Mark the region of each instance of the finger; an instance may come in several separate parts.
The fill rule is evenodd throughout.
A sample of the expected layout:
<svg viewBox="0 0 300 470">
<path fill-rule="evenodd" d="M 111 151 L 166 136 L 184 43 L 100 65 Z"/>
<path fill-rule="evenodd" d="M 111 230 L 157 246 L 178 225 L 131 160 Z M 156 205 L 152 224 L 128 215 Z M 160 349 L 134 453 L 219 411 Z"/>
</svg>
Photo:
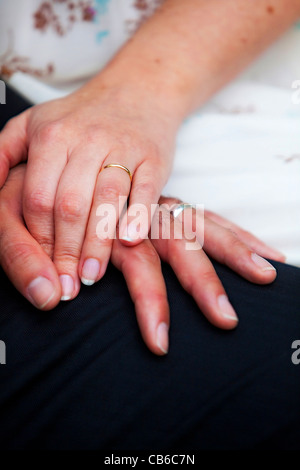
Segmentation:
<svg viewBox="0 0 300 470">
<path fill-rule="evenodd" d="M 48 133 L 44 130 L 41 135 L 36 135 L 29 147 L 29 159 L 26 170 L 23 195 L 23 211 L 26 224 L 31 234 L 37 241 L 49 257 L 53 258 L 54 246 L 54 206 L 57 189 L 62 173 L 67 162 L 67 149 L 64 143 L 57 139 L 50 142 Z"/>
<path fill-rule="evenodd" d="M 126 215 L 120 224 L 120 241 L 125 244 L 133 245 L 139 243 L 146 238 L 147 238 L 151 223 L 154 211 L 152 206 L 157 204 L 160 196 L 161 191 L 166 181 L 163 171 L 159 170 L 159 166 L 153 165 L 153 161 L 149 163 L 145 163 L 138 167 L 134 174 L 130 196 L 129 206 Z"/>
<path fill-rule="evenodd" d="M 79 268 L 79 264 L 87 225 L 96 181 L 99 170 L 99 164 L 90 152 L 86 150 L 85 153 L 77 150 L 76 153 L 72 154 L 69 161 L 62 174 L 56 196 L 55 207 L 55 238 L 54 261 L 56 267 L 59 274 L 62 286 L 62 300 L 69 300 L 74 298 L 78 293 L 80 289 Z"/>
<path fill-rule="evenodd" d="M 170 238 L 163 238 L 153 239 L 152 242 L 158 253 L 162 259 L 170 264 L 182 286 L 194 299 L 202 312 L 211 323 L 220 328 L 225 329 L 231 329 L 237 326 L 238 320 L 237 316 L 232 306 L 229 301 L 223 286 L 214 269 L 213 265 L 199 245 L 199 249 L 191 251 L 187 249 L 187 239 L 183 237 L 182 239 L 176 239 L 171 236 Z M 169 213 L 163 216 L 162 224 L 171 223 L 172 233 L 179 232 L 182 223 L 176 219 L 170 222 Z M 179 226 L 174 228 L 174 224 Z"/>
<path fill-rule="evenodd" d="M 212 258 L 226 265 L 248 280 L 255 283 L 262 284 L 273 282 L 276 277 L 276 270 L 269 262 L 256 253 L 238 237 L 238 235 L 229 228 L 225 228 L 211 220 L 210 216 L 204 216 L 208 211 L 192 211 L 192 222 L 190 226 L 195 226 L 194 231 L 197 235 L 198 240 L 206 253 Z M 174 199 L 161 197 L 160 203 L 167 203 L 171 205 Z M 183 217 L 183 226 L 186 236 L 191 228 L 186 224 L 185 217 Z M 176 219 L 177 223 L 181 220 L 181 216 Z M 183 214 L 187 213 L 186 209 Z"/>
<path fill-rule="evenodd" d="M 255 236 L 249 232 L 243 229 L 237 225 L 229 221 L 225 218 L 213 212 L 209 211 L 205 211 L 207 217 L 216 223 L 224 227 L 229 229 L 237 234 L 239 238 L 255 252 L 261 256 L 281 262 L 285 262 L 286 258 L 284 254 L 278 251 L 271 247 Z"/>
<path fill-rule="evenodd" d="M 237 236 L 237 234 L 230 229 L 225 228 L 214 222 L 209 218 L 205 218 L 205 235 L 203 248 L 207 254 L 217 260 L 217 261 L 226 265 L 249 281 L 259 284 L 266 284 L 274 281 L 276 277 L 276 269 L 266 260 L 257 254 Z"/>
<path fill-rule="evenodd" d="M 25 228 L 22 216 L 22 206 L 21 197 L 24 174 L 25 170 L 25 166 L 19 166 L 11 172 L 8 180 L 0 195 L 0 263 L 11 281 L 20 292 L 25 297 L 37 308 L 43 310 L 49 310 L 55 307 L 59 301 L 61 296 L 60 285 L 55 267 L 50 259 Z"/>
<path fill-rule="evenodd" d="M 161 269 L 159 258 L 153 246 L 149 240 L 145 240 L 139 245 L 132 247 L 127 247 L 121 244 L 119 240 L 115 240 L 112 253 L 112 261 L 117 268 L 121 270 L 126 280 L 131 297 L 134 303 L 139 326 L 143 339 L 150 350 L 157 355 L 163 355 L 167 353 L 169 348 L 169 340 L 168 336 L 169 324 L 169 309 L 165 284 Z"/>
<path fill-rule="evenodd" d="M 129 176 L 123 169 L 114 167 L 104 168 L 110 162 L 107 159 L 103 164 L 103 169 L 98 176 L 91 210 L 81 256 L 80 269 L 81 281 L 86 285 L 92 285 L 104 275 L 110 258 L 113 242 L 116 236 L 116 227 L 118 223 L 120 215 L 127 200 L 131 185 L 131 181 Z"/>
<path fill-rule="evenodd" d="M 7 177 L 10 168 L 14 167 L 19 163 L 27 158 L 27 135 L 26 131 L 28 118 L 30 110 L 29 110 L 9 120 L 3 129 L 0 133 L 0 188 L 2 187 Z"/>
</svg>

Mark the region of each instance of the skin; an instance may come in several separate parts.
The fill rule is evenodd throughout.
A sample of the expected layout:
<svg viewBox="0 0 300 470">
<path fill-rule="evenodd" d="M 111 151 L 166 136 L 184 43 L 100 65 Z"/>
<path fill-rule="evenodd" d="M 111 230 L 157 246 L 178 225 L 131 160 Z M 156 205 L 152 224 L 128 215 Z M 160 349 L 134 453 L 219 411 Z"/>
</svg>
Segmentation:
<svg viewBox="0 0 300 470">
<path fill-rule="evenodd" d="M 276 271 L 264 258 L 257 258 L 256 254 L 282 261 L 284 257 L 249 233 L 211 212 L 205 212 L 204 233 L 202 231 L 203 224 L 198 226 L 197 238 L 202 242 L 204 236 L 204 244 L 194 251 L 186 250 L 187 239 L 165 238 L 146 239 L 133 247 L 122 244 L 119 239 L 114 239 L 111 258 L 112 262 L 123 274 L 133 301 L 140 330 L 146 345 L 154 354 L 163 355 L 167 353 L 169 348 L 168 330 L 170 325 L 169 310 L 166 288 L 160 265 L 160 258 L 170 264 L 184 289 L 191 294 L 202 312 L 212 324 L 223 329 L 231 329 L 237 326 L 238 318 L 226 295 L 225 291 L 209 259 L 208 255 L 227 265 L 249 281 L 260 284 L 268 284 L 276 279 Z M 0 192 L 0 264 L 16 288 L 36 307 L 44 311 L 52 310 L 60 301 L 61 289 L 58 272 L 52 260 L 26 228 L 23 215 L 22 194 L 26 173 L 26 165 L 22 164 L 10 171 L 8 179 Z M 187 221 L 179 216 L 171 220 L 172 234 L 174 224 L 178 231 Z M 160 197 L 160 203 L 171 206 L 179 202 L 175 199 Z M 163 227 L 169 215 L 168 210 L 164 209 L 162 220 Z M 39 284 L 41 279 L 46 281 L 46 291 L 41 290 Z M 186 235 L 190 242 L 188 223 Z M 154 216 L 153 224 L 157 223 Z M 197 217 L 193 212 L 192 217 Z"/>
<path fill-rule="evenodd" d="M 23 191 L 23 209 L 25 221 L 31 234 L 53 260 L 60 277 L 63 301 L 74 298 L 80 292 L 80 279 L 91 282 L 98 281 L 104 274 L 111 255 L 112 241 L 100 240 L 96 235 L 96 208 L 103 203 L 118 205 L 119 196 L 130 196 L 130 204 L 141 203 L 148 208 L 157 202 L 171 171 L 177 131 L 183 119 L 237 74 L 282 33 L 300 16 L 300 0 L 262 0 L 253 6 L 253 0 L 166 0 L 161 7 L 137 32 L 102 71 L 81 89 L 65 98 L 34 107 L 10 121 L 0 135 L 0 186 L 5 182 L 10 168 L 28 159 L 28 164 Z M 147 233 L 137 234 L 134 226 L 120 225 L 120 238 L 124 244 L 139 244 Z M 105 165 L 116 162 L 127 167 L 133 174 L 132 187 L 127 174 L 121 169 L 112 168 L 99 172 Z M 90 259 L 98 261 L 95 273 L 87 272 L 85 262 Z M 149 216 L 147 221 L 149 229 L 151 221 Z"/>
</svg>

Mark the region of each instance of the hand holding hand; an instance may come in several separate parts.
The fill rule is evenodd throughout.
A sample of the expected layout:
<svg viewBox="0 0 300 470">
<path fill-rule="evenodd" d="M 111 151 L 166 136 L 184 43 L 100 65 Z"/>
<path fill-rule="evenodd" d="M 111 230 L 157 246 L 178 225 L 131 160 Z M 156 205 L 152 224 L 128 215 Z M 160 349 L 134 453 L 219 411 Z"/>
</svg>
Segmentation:
<svg viewBox="0 0 300 470">
<path fill-rule="evenodd" d="M 75 93 L 64 98 L 33 107 L 11 120 L 0 134 L 0 187 L 5 182 L 9 169 L 28 158 L 28 162 L 23 191 L 23 215 L 30 233 L 55 263 L 62 287 L 62 300 L 70 300 L 78 294 L 80 287 L 80 278 L 86 279 L 93 266 L 93 280 L 98 281 L 104 275 L 111 254 L 113 235 L 103 240 L 96 236 L 97 212 L 98 205 L 108 203 L 114 206 L 117 219 L 114 225 L 114 231 L 122 208 L 119 203 L 122 195 L 125 202 L 130 193 L 130 204 L 142 203 L 150 215 L 150 206 L 158 201 L 162 188 L 166 182 L 171 168 L 176 132 L 177 120 L 169 116 L 162 103 L 150 99 L 151 95 L 141 87 L 108 85 L 108 78 L 96 83 L 91 82 Z M 122 168 L 108 165 L 116 163 L 129 169 L 133 176 L 132 183 L 128 175 Z M 123 226 L 121 236 L 130 237 L 127 227 Z M 146 237 L 151 220 L 147 220 L 145 225 Z M 141 240 L 132 240 L 135 244 Z"/>
<path fill-rule="evenodd" d="M 227 297 L 224 289 L 207 255 L 227 265 L 249 281 L 264 284 L 272 282 L 276 276 L 276 270 L 266 261 L 260 255 L 283 261 L 284 257 L 247 232 L 215 214 L 206 211 L 203 223 L 198 224 L 199 249 L 190 251 L 186 249 L 190 239 L 158 238 L 151 240 L 147 239 L 132 247 L 125 246 L 117 239 L 113 240 L 112 261 L 117 268 L 121 270 L 126 280 L 130 294 L 134 303 L 140 329 L 145 342 L 151 351 L 160 355 L 168 351 L 169 343 L 168 332 L 170 320 L 166 288 L 160 265 L 160 258 L 170 263 L 181 284 L 193 297 L 208 320 L 218 327 L 225 329 L 234 328 L 237 324 L 236 314 Z M 50 258 L 25 227 L 22 209 L 22 190 L 24 182 L 26 166 L 21 165 L 11 171 L 8 179 L 0 194 L 0 263 L 14 285 L 33 305 L 42 310 L 51 310 L 59 303 L 61 296 L 61 286 L 55 266 Z M 162 225 L 170 220 L 172 227 L 175 223 L 178 230 L 183 227 L 180 217 L 171 217 L 164 205 Z M 160 203 L 171 207 L 181 201 L 170 198 L 161 198 Z M 200 216 L 193 212 L 192 217 Z M 201 247 L 204 236 L 204 243 Z"/>
</svg>

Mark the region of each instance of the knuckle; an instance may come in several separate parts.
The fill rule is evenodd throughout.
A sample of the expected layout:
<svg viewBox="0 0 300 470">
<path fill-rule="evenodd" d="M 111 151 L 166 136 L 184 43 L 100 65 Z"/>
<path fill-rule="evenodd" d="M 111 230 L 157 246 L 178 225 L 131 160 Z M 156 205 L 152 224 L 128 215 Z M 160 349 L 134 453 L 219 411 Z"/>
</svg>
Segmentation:
<svg viewBox="0 0 300 470">
<path fill-rule="evenodd" d="M 96 230 L 96 229 L 92 231 L 91 232 L 90 230 L 86 236 L 85 241 L 84 243 L 91 247 L 92 246 L 98 246 L 99 244 L 99 239 L 101 239 L 101 235 L 100 238 Z"/>
<path fill-rule="evenodd" d="M 42 213 L 49 215 L 53 213 L 53 202 L 50 194 L 46 191 L 40 188 L 39 188 L 24 196 L 24 210 L 29 213 L 38 214 Z"/>
<path fill-rule="evenodd" d="M 224 238 L 224 246 L 226 247 L 226 251 L 232 252 L 232 250 L 233 250 L 241 245 L 241 242 L 237 234 L 230 228 L 226 228 L 226 230 Z"/>
<path fill-rule="evenodd" d="M 224 241 L 224 254 L 223 259 L 226 264 L 231 264 L 234 259 L 237 264 L 243 263 L 242 262 L 241 251 L 242 250 L 246 247 L 235 232 L 232 229 L 228 228 L 227 230 L 227 234 Z"/>
<path fill-rule="evenodd" d="M 84 200 L 81 194 L 74 192 L 67 192 L 59 198 L 55 206 L 56 216 L 61 219 L 65 221 L 71 221 L 69 222 L 80 220 L 84 217 L 88 209 L 89 209 L 87 204 Z"/>
<path fill-rule="evenodd" d="M 24 242 L 16 242 L 12 240 L 1 244 L 1 260 L 8 266 L 12 266 L 17 263 L 28 267 L 32 266 L 32 256 L 36 253 L 36 249 L 28 243 Z"/>
<path fill-rule="evenodd" d="M 238 235 L 237 234 L 234 230 L 233 228 L 229 227 L 226 228 L 226 229 L 228 237 L 230 238 L 230 240 L 234 242 L 235 241 L 239 241 Z"/>
<path fill-rule="evenodd" d="M 100 202 L 104 200 L 109 201 L 113 201 L 117 200 L 122 193 L 122 190 L 121 185 L 116 182 L 113 183 L 108 185 L 102 185 L 99 189 L 97 197 L 98 197 L 98 201 Z"/>
<path fill-rule="evenodd" d="M 57 250 L 54 255 L 55 263 L 60 265 L 62 266 L 78 264 L 79 259 L 81 251 L 78 245 L 74 243 L 72 244 L 69 243 L 67 247 L 62 247 Z"/>
<path fill-rule="evenodd" d="M 85 132 L 85 141 L 88 145 L 93 146 L 97 146 L 99 145 L 99 141 L 105 145 L 108 139 L 104 130 L 98 125 L 91 125 Z"/>
<path fill-rule="evenodd" d="M 95 247 L 95 250 L 99 250 L 99 246 L 105 247 L 108 247 L 112 245 L 113 241 L 116 237 L 116 230 L 114 230 L 110 232 L 106 231 L 102 231 L 101 229 L 97 228 L 93 231 L 89 231 L 89 232 L 85 239 L 85 243 L 89 245 L 91 247 Z"/>
<path fill-rule="evenodd" d="M 39 130 L 37 134 L 37 137 L 40 143 L 46 145 L 51 144 L 58 139 L 58 137 L 62 134 L 64 125 L 61 121 L 53 121 L 53 122 L 43 125 Z"/>
<path fill-rule="evenodd" d="M 142 244 L 134 248 L 135 250 L 134 256 L 139 265 L 147 265 L 145 266 L 152 265 L 150 266 L 156 265 L 160 265 L 160 260 L 159 256 L 157 252 L 154 248 L 147 244 L 147 245 L 142 243 Z"/>
<path fill-rule="evenodd" d="M 215 271 L 213 270 L 206 270 L 208 271 L 204 271 L 201 275 L 201 280 L 207 284 L 213 284 L 218 283 L 220 282 L 218 277 Z"/>
<path fill-rule="evenodd" d="M 229 251 L 230 251 L 241 248 L 242 244 L 242 243 L 240 239 L 236 233 L 231 229 L 227 229 L 228 243 L 228 247 Z"/>
<path fill-rule="evenodd" d="M 160 306 L 160 310 L 161 309 L 161 305 L 166 305 L 167 303 L 167 296 L 165 292 L 161 292 L 157 289 L 150 289 L 152 290 L 143 291 L 145 292 L 141 291 L 136 292 L 134 298 L 134 302 L 137 304 L 144 304 L 146 300 L 147 304 L 148 303 L 148 299 L 151 298 L 151 304 L 154 305 Z"/>
<path fill-rule="evenodd" d="M 50 235 L 52 234 L 43 233 L 35 234 L 34 233 L 32 234 L 39 244 L 43 249 L 49 256 L 52 256 L 54 249 L 54 237 Z"/>
<path fill-rule="evenodd" d="M 240 235 L 244 237 L 247 240 L 249 240 L 254 238 L 253 234 L 249 231 L 244 229 L 240 229 Z"/>
<path fill-rule="evenodd" d="M 162 149 L 160 145 L 155 141 L 151 138 L 145 138 L 145 136 L 141 134 L 139 134 L 139 135 L 136 139 L 136 135 L 134 138 L 136 147 L 140 150 L 141 154 L 147 157 L 151 157 L 151 159 L 155 164 L 160 162 L 161 157 L 162 153 Z"/>
<path fill-rule="evenodd" d="M 48 240 L 44 240 L 44 241 L 39 242 L 41 247 L 46 254 L 51 258 L 53 257 L 54 247 L 54 243 L 52 241 Z"/>
<path fill-rule="evenodd" d="M 197 292 L 198 293 L 200 284 L 202 286 L 204 285 L 202 277 L 202 275 L 199 275 L 199 277 L 196 277 L 192 275 L 189 271 L 185 271 L 180 273 L 180 282 L 181 284 L 187 292 L 193 296 L 195 296 Z"/>
<path fill-rule="evenodd" d="M 150 182 L 140 182 L 135 185 L 134 190 L 137 195 L 147 195 L 147 198 L 154 200 L 156 196 L 156 190 L 155 186 L 152 182 L 148 181 Z"/>
<path fill-rule="evenodd" d="M 112 246 L 113 241 L 115 237 L 115 235 L 113 234 L 106 236 L 99 233 L 88 240 L 92 243 L 96 244 L 96 247 L 97 245 L 99 249 L 99 246 L 106 248 L 108 248 Z"/>
<path fill-rule="evenodd" d="M 127 267 L 134 265 L 138 266 L 141 272 L 145 267 L 147 269 L 150 265 L 151 267 L 155 266 L 160 267 L 161 264 L 159 256 L 152 244 L 150 245 L 145 241 L 140 244 L 134 247 L 130 248 L 130 256 L 127 255 L 128 251 L 128 248 L 124 253 L 121 249 L 118 255 L 118 259 L 119 269 L 123 272 L 125 272 Z M 113 248 L 113 256 L 115 256 L 115 251 Z"/>
</svg>

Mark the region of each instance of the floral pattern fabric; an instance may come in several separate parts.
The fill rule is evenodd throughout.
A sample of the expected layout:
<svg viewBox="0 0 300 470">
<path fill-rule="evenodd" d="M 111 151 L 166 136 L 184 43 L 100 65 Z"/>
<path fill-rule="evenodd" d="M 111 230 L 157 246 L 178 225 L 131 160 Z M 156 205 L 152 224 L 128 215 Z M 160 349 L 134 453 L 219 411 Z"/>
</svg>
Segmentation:
<svg viewBox="0 0 300 470">
<path fill-rule="evenodd" d="M 10 77 L 17 72 L 22 72 L 53 83 L 79 79 L 88 77 L 99 71 L 118 49 L 155 10 L 164 0 L 25 0 L 0 0 L 0 76 Z"/>
</svg>

